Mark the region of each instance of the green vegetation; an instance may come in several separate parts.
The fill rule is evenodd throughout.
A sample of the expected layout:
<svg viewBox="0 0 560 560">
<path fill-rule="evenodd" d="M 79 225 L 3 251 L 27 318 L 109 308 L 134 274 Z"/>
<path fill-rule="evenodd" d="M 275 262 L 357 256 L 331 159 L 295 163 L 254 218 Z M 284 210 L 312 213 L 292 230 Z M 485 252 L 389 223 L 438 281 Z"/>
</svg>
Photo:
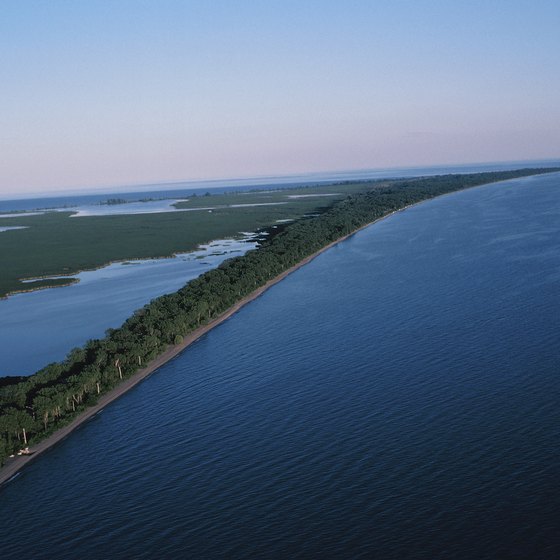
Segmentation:
<svg viewBox="0 0 560 560">
<path fill-rule="evenodd" d="M 111 198 L 101 202 L 97 203 L 100 205 L 117 205 L 126 204 L 127 200 L 120 198 Z"/>
<path fill-rule="evenodd" d="M 90 341 L 83 347 L 72 350 L 64 362 L 50 364 L 29 378 L 0 378 L 0 464 L 11 453 L 28 442 L 34 443 L 66 424 L 81 411 L 95 403 L 100 395 L 112 389 L 192 331 L 218 317 L 239 301 L 267 282 L 330 243 L 383 216 L 414 203 L 447 193 L 490 182 L 551 171 L 547 170 L 521 170 L 513 172 L 442 176 L 423 179 L 395 182 L 386 187 L 348 196 L 317 217 L 303 219 L 279 229 L 262 247 L 241 257 L 230 259 L 186 285 L 176 293 L 159 297 L 139 310 L 118 329 L 110 329 L 104 339 Z"/>
<path fill-rule="evenodd" d="M 70 217 L 72 212 L 49 212 L 42 215 L 0 218 L 0 226 L 28 226 L 28 229 L 10 231 L 0 234 L 0 257 L 2 264 L 0 279 L 0 297 L 14 292 L 70 284 L 71 280 L 47 279 L 29 284 L 21 283 L 22 279 L 75 274 L 80 271 L 97 268 L 114 261 L 165 256 L 196 249 L 198 245 L 216 239 L 236 236 L 242 231 L 253 231 L 271 226 L 279 220 L 299 218 L 306 213 L 320 211 L 348 194 L 379 184 L 372 182 L 345 185 L 264 192 L 238 193 L 196 197 L 178 205 L 182 208 L 215 208 L 210 212 L 201 210 L 150 214 Z M 343 193 L 337 196 L 300 198 L 289 198 L 295 194 Z M 241 204 L 266 204 L 282 202 L 274 206 L 232 207 Z"/>
</svg>

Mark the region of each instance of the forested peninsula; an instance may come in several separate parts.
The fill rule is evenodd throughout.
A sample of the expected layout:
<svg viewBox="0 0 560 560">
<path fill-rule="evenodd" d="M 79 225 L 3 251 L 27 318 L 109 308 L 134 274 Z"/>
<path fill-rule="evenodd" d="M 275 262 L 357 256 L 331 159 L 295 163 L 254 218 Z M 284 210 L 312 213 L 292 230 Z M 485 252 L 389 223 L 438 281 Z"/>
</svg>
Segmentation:
<svg viewBox="0 0 560 560">
<path fill-rule="evenodd" d="M 65 361 L 48 365 L 30 377 L 0 377 L 0 465 L 4 465 L 10 456 L 22 448 L 31 447 L 67 426 L 111 391 L 123 384 L 131 385 L 135 375 L 150 364 L 161 365 L 162 355 L 171 357 L 179 351 L 188 337 L 199 336 L 234 310 L 273 281 L 326 247 L 379 219 L 401 209 L 434 197 L 483 184 L 556 171 L 560 168 L 546 168 L 443 176 L 395 181 L 388 186 L 349 196 L 317 216 L 304 218 L 294 223 L 270 230 L 271 235 L 258 249 L 229 260 L 187 284 L 175 293 L 159 297 L 137 311 L 119 329 L 110 329 L 103 339 L 91 340 L 82 347 L 71 350 Z"/>
</svg>

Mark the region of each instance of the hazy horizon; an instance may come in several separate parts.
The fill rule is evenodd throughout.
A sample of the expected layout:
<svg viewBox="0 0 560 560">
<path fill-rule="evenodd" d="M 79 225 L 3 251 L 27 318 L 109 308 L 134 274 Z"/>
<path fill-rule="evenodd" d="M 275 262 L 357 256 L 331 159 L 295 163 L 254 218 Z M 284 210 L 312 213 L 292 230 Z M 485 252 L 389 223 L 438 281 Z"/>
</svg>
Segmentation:
<svg viewBox="0 0 560 560">
<path fill-rule="evenodd" d="M 51 3 L 26 0 L 4 3 L 0 29 L 2 96 L 0 107 L 0 193 L 2 197 L 140 185 L 312 173 L 326 171 L 457 165 L 476 163 L 559 159 L 560 138 L 560 77 L 556 71 L 560 49 L 560 4 L 511 1 L 505 9 L 494 3 L 395 2 L 275 1 L 259 4 L 246 0 L 235 3 L 169 0 L 78 3 L 67 0 Z"/>
<path fill-rule="evenodd" d="M 519 166 L 560 166 L 560 157 L 554 158 L 524 160 L 475 162 L 425 165 L 410 165 L 391 167 L 352 169 L 318 170 L 297 173 L 261 175 L 242 177 L 217 177 L 206 179 L 189 179 L 173 181 L 157 181 L 144 183 L 126 184 L 114 184 L 91 186 L 85 185 L 60 189 L 31 191 L 22 193 L 0 193 L 0 200 L 9 200 L 59 197 L 64 196 L 79 196 L 142 192 L 148 192 L 156 190 L 183 190 L 187 189 L 200 190 L 226 186 L 264 186 L 284 183 L 288 185 L 291 179 L 298 184 L 307 181 L 312 182 L 316 176 L 341 175 L 340 180 L 352 179 L 352 175 L 361 174 L 383 177 L 385 172 L 390 175 L 398 171 L 442 169 L 445 174 L 449 168 L 484 168 L 505 167 L 513 169 Z M 322 181 L 326 179 L 316 179 Z"/>
</svg>

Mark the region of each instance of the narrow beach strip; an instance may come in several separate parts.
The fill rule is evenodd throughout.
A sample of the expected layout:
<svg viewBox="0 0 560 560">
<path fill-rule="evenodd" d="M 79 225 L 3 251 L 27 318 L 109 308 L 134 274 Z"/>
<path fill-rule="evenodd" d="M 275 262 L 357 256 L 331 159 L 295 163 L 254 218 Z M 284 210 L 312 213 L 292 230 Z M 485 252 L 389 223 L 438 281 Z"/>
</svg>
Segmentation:
<svg viewBox="0 0 560 560">
<path fill-rule="evenodd" d="M 558 167 L 542 170 L 519 170 L 520 175 L 496 180 L 485 181 L 453 189 L 434 196 L 427 197 L 392 211 L 362 226 L 326 245 L 269 281 L 236 303 L 221 315 L 185 336 L 181 344 L 169 347 L 166 351 L 152 361 L 144 368 L 101 397 L 97 403 L 84 411 L 71 422 L 31 448 L 29 455 L 20 455 L 9 459 L 4 466 L 0 468 L 0 486 L 12 479 L 24 466 L 41 454 L 62 440 L 73 431 L 108 405 L 147 377 L 160 367 L 178 355 L 186 348 L 205 334 L 229 318 L 244 306 L 260 296 L 265 291 L 314 259 L 327 250 L 351 237 L 360 231 L 391 216 L 423 203 L 461 191 L 537 174 L 559 172 Z"/>
<path fill-rule="evenodd" d="M 185 336 L 181 344 L 173 346 L 152 361 L 148 365 L 107 393 L 100 397 L 97 403 L 83 412 L 67 425 L 58 430 L 50 436 L 31 447 L 29 455 L 20 455 L 9 459 L 4 466 L 0 468 L 0 486 L 11 480 L 21 469 L 43 453 L 61 441 L 80 426 L 94 416 L 112 402 L 117 399 L 175 357 L 208 332 L 229 318 L 247 304 L 256 299 L 268 289 L 282 280 L 295 271 L 307 264 L 325 251 L 354 235 L 358 232 L 398 212 L 402 212 L 411 205 L 397 210 L 361 227 L 350 233 L 330 243 L 275 277 L 235 304 L 221 315 L 207 324 L 202 326 Z"/>
</svg>

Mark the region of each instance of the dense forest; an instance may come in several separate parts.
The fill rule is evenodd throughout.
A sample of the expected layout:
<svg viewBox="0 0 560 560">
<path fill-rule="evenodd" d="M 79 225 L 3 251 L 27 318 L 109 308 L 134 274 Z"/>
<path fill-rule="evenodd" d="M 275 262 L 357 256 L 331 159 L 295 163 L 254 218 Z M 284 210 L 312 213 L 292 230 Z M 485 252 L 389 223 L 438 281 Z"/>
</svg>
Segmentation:
<svg viewBox="0 0 560 560">
<path fill-rule="evenodd" d="M 4 463 L 7 457 L 18 450 L 42 439 L 66 424 L 82 411 L 96 402 L 99 397 L 133 375 L 170 346 L 180 344 L 184 336 L 222 314 L 237 302 L 281 273 L 330 243 L 387 214 L 415 203 L 447 193 L 482 184 L 553 171 L 557 169 L 525 169 L 517 171 L 444 176 L 396 181 L 388 186 L 349 196 L 333 205 L 318 216 L 302 219 L 292 224 L 270 230 L 271 235 L 259 248 L 240 257 L 231 259 L 189 283 L 175 293 L 159 297 L 137 311 L 120 328 L 107 331 L 105 338 L 88 341 L 82 348 L 73 349 L 63 362 L 48 365 L 30 377 L 0 377 L 0 464 Z"/>
</svg>

